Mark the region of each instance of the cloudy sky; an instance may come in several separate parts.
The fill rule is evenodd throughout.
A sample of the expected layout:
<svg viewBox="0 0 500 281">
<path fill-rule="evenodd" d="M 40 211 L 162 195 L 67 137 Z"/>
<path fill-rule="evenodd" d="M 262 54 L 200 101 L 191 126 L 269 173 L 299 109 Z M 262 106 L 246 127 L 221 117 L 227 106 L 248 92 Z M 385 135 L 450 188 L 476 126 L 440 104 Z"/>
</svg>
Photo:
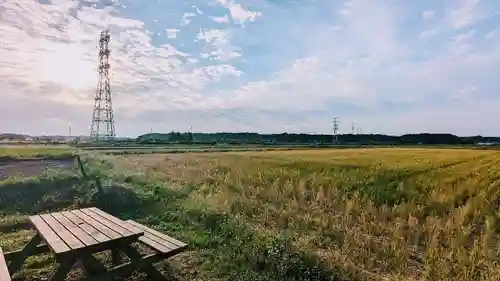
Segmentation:
<svg viewBox="0 0 500 281">
<path fill-rule="evenodd" d="M 332 132 L 332 117 L 339 117 L 341 133 L 350 133 L 353 125 L 364 133 L 450 132 L 462 135 L 500 135 L 500 2 L 496 0 L 421 0 L 417 1 L 373 0 L 79 0 L 0 0 L 0 132 L 20 132 L 32 134 L 67 134 L 70 125 L 74 134 L 88 134 L 92 115 L 92 103 L 97 83 L 98 50 L 97 41 L 101 30 L 109 29 L 111 36 L 111 81 L 117 136 L 132 136 L 151 131 L 187 131 L 192 125 L 193 131 Z"/>
</svg>

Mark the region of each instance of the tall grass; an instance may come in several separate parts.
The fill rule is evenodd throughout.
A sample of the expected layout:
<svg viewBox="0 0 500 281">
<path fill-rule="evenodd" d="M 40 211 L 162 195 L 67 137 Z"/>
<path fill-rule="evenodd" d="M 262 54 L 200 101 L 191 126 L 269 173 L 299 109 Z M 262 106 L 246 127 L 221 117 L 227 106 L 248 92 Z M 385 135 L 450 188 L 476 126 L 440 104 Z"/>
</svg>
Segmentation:
<svg viewBox="0 0 500 281">
<path fill-rule="evenodd" d="M 34 232 L 26 229 L 27 215 L 52 211 L 95 206 L 124 219 L 130 218 L 155 228 L 186 242 L 191 246 L 189 250 L 169 259 L 167 264 L 163 263 L 159 266 L 169 280 L 259 280 L 263 281 L 278 280 L 343 280 L 337 271 L 331 271 L 324 265 L 307 255 L 295 249 L 283 235 L 264 235 L 252 229 L 246 221 L 207 208 L 205 204 L 190 197 L 198 190 L 193 186 L 173 187 L 166 181 L 123 170 L 117 170 L 108 162 L 101 159 L 86 158 L 82 161 L 87 168 L 88 179 L 99 178 L 104 186 L 104 193 L 97 193 L 95 187 L 84 178 L 76 174 L 77 170 L 45 175 L 20 181 L 0 182 L 0 247 L 7 251 L 18 249 L 25 245 Z M 24 268 L 14 276 L 16 280 L 28 280 L 32 281 L 45 280 L 54 272 L 56 265 L 50 254 L 30 258 Z M 77 267 L 67 280 L 81 280 L 83 272 Z M 145 280 L 141 274 L 135 274 L 125 279 L 132 281 Z M 109 255 L 104 254 L 100 258 L 109 262 Z"/>
<path fill-rule="evenodd" d="M 176 280 L 342 280 L 347 281 L 370 280 L 479 280 L 490 281 L 497 280 L 500 273 L 498 232 L 499 228 L 499 211 L 500 152 L 493 151 L 440 149 L 349 149 L 339 150 L 153 155 L 131 156 L 101 156 L 94 154 L 84 161 L 90 178 L 99 178 L 105 185 L 106 195 L 96 195 L 92 185 L 71 174 L 49 175 L 20 182 L 10 182 L 0 185 L 0 229 L 10 228 L 11 232 L 0 235 L 0 245 L 8 250 L 22 246 L 32 232 L 20 228 L 27 215 L 38 212 L 76 208 L 90 205 L 99 207 L 124 219 L 131 218 L 151 226 L 188 243 L 191 249 L 170 260 L 167 272 Z M 19 275 L 20 280 L 42 280 L 53 267 L 50 257 L 31 260 L 29 266 Z"/>
<path fill-rule="evenodd" d="M 497 237 L 499 226 L 499 204 L 500 153 L 495 151 L 419 149 L 355 149 L 351 150 L 270 152 L 262 153 L 231 153 L 161 157 L 157 156 L 123 158 L 122 168 L 133 168 L 150 178 L 169 180 L 179 186 L 193 185 L 197 188 L 189 200 L 203 203 L 211 210 L 248 223 L 251 228 L 267 235 L 286 234 L 295 248 L 304 253 L 308 253 L 332 269 L 341 269 L 352 276 L 372 280 L 497 280 L 500 273 L 499 257 L 500 245 Z"/>
</svg>

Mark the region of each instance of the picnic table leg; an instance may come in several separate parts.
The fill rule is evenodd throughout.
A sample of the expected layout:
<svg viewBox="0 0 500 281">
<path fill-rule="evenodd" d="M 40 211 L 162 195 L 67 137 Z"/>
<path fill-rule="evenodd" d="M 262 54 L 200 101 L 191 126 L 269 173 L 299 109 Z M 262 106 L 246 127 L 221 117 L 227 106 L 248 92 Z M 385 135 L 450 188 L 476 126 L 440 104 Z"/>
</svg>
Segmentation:
<svg viewBox="0 0 500 281">
<path fill-rule="evenodd" d="M 76 263 L 76 260 L 73 256 L 72 258 L 62 259 L 60 260 L 60 264 L 56 271 L 49 280 L 52 281 L 61 281 L 65 280 L 66 277 L 75 263 Z"/>
<path fill-rule="evenodd" d="M 97 276 L 103 273 L 107 272 L 107 268 L 105 266 L 101 264 L 99 260 L 96 259 L 91 253 L 88 254 L 81 257 L 80 258 L 82 262 L 86 272 L 89 278 Z"/>
<path fill-rule="evenodd" d="M 121 258 L 119 249 L 116 248 L 112 248 L 111 250 L 112 258 L 112 262 L 113 266 L 114 266 L 118 265 L 122 263 L 122 258 Z"/>
<path fill-rule="evenodd" d="M 12 275 L 13 274 L 18 271 L 21 267 L 22 265 L 30 255 L 30 254 L 34 252 L 40 242 L 42 241 L 40 235 L 39 237 L 38 232 L 28 243 L 21 251 L 20 254 L 16 255 L 11 261 L 8 266 L 9 271 Z"/>
<path fill-rule="evenodd" d="M 136 249 L 129 244 L 125 245 L 122 245 L 122 249 L 125 254 L 130 258 L 132 262 L 137 262 L 141 260 L 142 256 Z M 152 278 L 152 280 L 165 280 L 165 277 L 155 268 L 154 268 L 152 264 L 148 264 L 143 266 L 142 267 L 150 278 Z"/>
</svg>

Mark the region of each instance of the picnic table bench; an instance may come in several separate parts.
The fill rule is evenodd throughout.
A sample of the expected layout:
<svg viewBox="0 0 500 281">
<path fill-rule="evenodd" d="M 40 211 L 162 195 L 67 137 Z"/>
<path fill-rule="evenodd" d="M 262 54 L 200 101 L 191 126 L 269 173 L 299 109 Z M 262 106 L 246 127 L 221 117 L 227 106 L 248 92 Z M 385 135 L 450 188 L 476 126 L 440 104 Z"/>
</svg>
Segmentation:
<svg viewBox="0 0 500 281">
<path fill-rule="evenodd" d="M 49 280 L 54 281 L 64 280 L 67 275 L 76 262 L 80 260 L 87 275 L 87 280 L 109 280 L 115 276 L 127 274 L 137 269 L 142 269 L 156 280 L 162 278 L 161 274 L 151 265 L 172 256 L 184 250 L 188 245 L 175 239 L 132 220 L 124 221 L 97 208 L 87 208 L 74 210 L 30 216 L 31 223 L 36 230 L 36 234 L 23 249 L 4 254 L 0 248 L 0 281 L 11 281 L 11 275 L 17 272 L 29 256 L 48 252 L 52 252 L 59 265 L 55 273 Z M 95 258 L 93 254 L 111 249 L 113 267 L 108 268 Z M 141 254 L 132 244 L 136 242 L 146 246 L 154 253 L 145 255 Z M 128 255 L 130 262 L 124 262 L 121 258 L 120 254 Z"/>
</svg>

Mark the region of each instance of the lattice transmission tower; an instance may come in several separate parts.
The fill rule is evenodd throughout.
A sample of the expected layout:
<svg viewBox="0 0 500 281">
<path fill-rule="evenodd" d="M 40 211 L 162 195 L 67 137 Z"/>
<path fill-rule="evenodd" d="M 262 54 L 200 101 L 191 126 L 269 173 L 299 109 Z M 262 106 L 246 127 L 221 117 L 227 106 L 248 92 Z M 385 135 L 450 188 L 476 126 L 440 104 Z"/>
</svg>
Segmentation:
<svg viewBox="0 0 500 281">
<path fill-rule="evenodd" d="M 110 39 L 109 31 L 107 30 L 101 32 L 99 42 L 99 57 L 100 61 L 98 70 L 99 74 L 99 77 L 96 94 L 94 100 L 93 113 L 90 138 L 95 141 L 105 141 L 114 140 L 115 136 L 115 128 L 111 94 L 109 74 L 110 65 L 109 60 L 110 51 L 108 47 Z"/>
<path fill-rule="evenodd" d="M 333 143 L 338 143 L 339 124 L 338 116 L 333 119 Z"/>
</svg>

